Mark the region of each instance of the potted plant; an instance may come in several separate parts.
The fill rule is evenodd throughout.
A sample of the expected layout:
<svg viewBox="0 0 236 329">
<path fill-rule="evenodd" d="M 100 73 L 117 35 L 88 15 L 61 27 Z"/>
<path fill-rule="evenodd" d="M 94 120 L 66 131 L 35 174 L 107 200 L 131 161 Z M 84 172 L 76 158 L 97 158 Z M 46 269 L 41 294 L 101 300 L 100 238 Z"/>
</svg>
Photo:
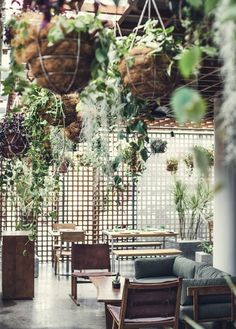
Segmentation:
<svg viewBox="0 0 236 329">
<path fill-rule="evenodd" d="M 124 86 L 130 89 L 133 95 L 138 98 L 153 101 L 168 94 L 172 91 L 177 79 L 177 70 L 175 69 L 173 57 L 178 54 L 179 48 L 178 43 L 174 41 L 172 33 L 174 28 L 170 27 L 165 30 L 157 27 L 157 21 L 149 20 L 142 26 L 144 33 L 140 36 L 135 32 L 127 37 L 127 39 L 123 40 L 123 55 L 119 65 L 119 70 Z"/>
<path fill-rule="evenodd" d="M 25 118 L 23 113 L 16 114 L 10 114 L 4 117 L 4 118 L 0 123 L 0 156 L 6 158 L 10 158 L 21 155 L 25 154 L 29 146 L 28 138 L 27 135 L 26 130 L 24 126 L 24 122 Z"/>
<path fill-rule="evenodd" d="M 213 243 L 209 241 L 203 241 L 200 245 L 201 251 L 197 251 L 195 254 L 195 260 L 198 262 L 204 262 L 210 265 L 214 264 L 213 263 Z"/>
<path fill-rule="evenodd" d="M 177 179 L 175 178 L 173 191 L 175 207 L 178 215 L 179 223 L 180 240 L 177 241 L 177 245 L 175 247 L 183 251 L 183 253 L 186 257 L 194 259 L 196 249 L 199 250 L 199 233 L 201 228 L 212 216 L 211 201 L 212 203 L 213 193 L 207 182 L 201 176 L 194 185 L 189 186 L 183 181 L 179 178 Z"/>
<path fill-rule="evenodd" d="M 194 158 L 192 153 L 190 153 L 186 155 L 183 160 L 189 171 L 190 175 L 191 175 L 192 172 L 194 167 Z"/>
<path fill-rule="evenodd" d="M 165 141 L 160 139 L 156 139 L 152 141 L 151 141 L 150 145 L 151 151 L 152 154 L 163 153 L 165 153 L 167 146 L 167 141 Z"/>
<path fill-rule="evenodd" d="M 170 158 L 166 160 L 166 170 L 171 172 L 172 173 L 176 173 L 178 169 L 178 159 L 174 158 Z"/>
<path fill-rule="evenodd" d="M 18 64 L 27 63 L 32 74 L 40 86 L 47 88 L 59 94 L 64 94 L 75 91 L 81 91 L 88 83 L 92 74 L 91 65 L 96 73 L 99 67 L 108 62 L 107 53 L 110 44 L 107 30 L 103 26 L 102 22 L 97 17 L 88 14 L 80 13 L 76 17 L 68 18 L 62 15 L 54 15 L 46 25 L 42 25 L 43 17 L 43 13 L 27 12 L 12 18 L 8 23 L 8 41 L 11 46 L 13 57 Z"/>
</svg>

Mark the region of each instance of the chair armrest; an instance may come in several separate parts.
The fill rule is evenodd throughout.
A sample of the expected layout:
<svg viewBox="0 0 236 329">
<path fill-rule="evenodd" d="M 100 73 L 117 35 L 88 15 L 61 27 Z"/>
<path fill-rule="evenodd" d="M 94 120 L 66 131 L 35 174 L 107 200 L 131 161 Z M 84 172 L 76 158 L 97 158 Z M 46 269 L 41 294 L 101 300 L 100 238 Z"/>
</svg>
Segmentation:
<svg viewBox="0 0 236 329">
<path fill-rule="evenodd" d="M 229 286 L 225 285 L 213 285 L 211 286 L 207 285 L 205 286 L 191 286 L 187 288 L 187 295 L 190 296 L 194 296 L 192 297 L 199 296 L 216 295 L 231 294 L 232 292 Z"/>
<path fill-rule="evenodd" d="M 236 318 L 236 297 L 228 285 L 214 285 L 210 286 L 208 285 L 206 286 L 192 286 L 188 287 L 187 292 L 188 296 L 192 296 L 193 298 L 193 320 L 195 321 L 199 321 L 199 313 L 202 302 L 204 305 L 204 298 L 210 303 L 214 302 L 214 300 L 210 300 L 210 298 L 215 298 L 215 304 L 219 303 L 220 299 L 225 298 L 225 302 L 227 302 L 231 304 L 230 310 L 230 314 L 228 316 L 228 320 L 232 320 Z M 207 319 L 210 320 L 212 319 Z"/>
</svg>

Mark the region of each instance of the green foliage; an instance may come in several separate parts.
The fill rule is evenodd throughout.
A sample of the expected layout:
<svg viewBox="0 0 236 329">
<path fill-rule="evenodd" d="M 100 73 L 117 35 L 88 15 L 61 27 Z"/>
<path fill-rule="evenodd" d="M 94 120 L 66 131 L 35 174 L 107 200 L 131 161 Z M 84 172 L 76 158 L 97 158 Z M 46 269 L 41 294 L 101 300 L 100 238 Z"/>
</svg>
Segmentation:
<svg viewBox="0 0 236 329">
<path fill-rule="evenodd" d="M 175 206 L 176 206 L 176 210 L 178 214 L 179 223 L 180 229 L 180 238 L 185 240 L 186 236 L 185 228 L 186 224 L 186 218 L 187 198 L 187 186 L 185 183 L 178 179 L 175 179 L 174 182 L 174 186 L 173 190 Z"/>
<path fill-rule="evenodd" d="M 162 28 L 158 27 L 158 21 L 154 20 L 149 20 L 143 25 L 138 27 L 139 30 L 143 30 L 143 33 L 137 35 L 137 31 L 135 30 L 127 36 L 125 36 L 118 38 L 116 50 L 118 58 L 121 58 L 128 54 L 129 51 L 134 47 L 145 47 L 153 49 L 153 51 L 149 53 L 155 55 L 157 54 L 164 53 L 168 55 L 172 59 L 181 52 L 182 48 L 181 44 L 182 40 L 174 39 L 173 34 L 174 26 L 168 27 L 164 32 Z M 131 67 L 133 62 L 130 62 Z M 173 64 L 173 60 L 171 64 Z"/>
<path fill-rule="evenodd" d="M 152 141 L 151 141 L 150 145 L 151 151 L 153 154 L 160 153 L 165 153 L 167 146 L 167 141 L 164 141 L 160 139 L 156 139 Z"/>
<path fill-rule="evenodd" d="M 219 0 L 205 0 L 204 7 L 205 13 L 208 14 L 217 7 Z"/>
<path fill-rule="evenodd" d="M 178 88 L 172 95 L 171 104 L 173 109 L 177 120 L 181 123 L 192 122 L 198 122 L 202 119 L 205 114 L 206 110 L 206 103 L 198 92 L 188 87 Z"/>
<path fill-rule="evenodd" d="M 213 243 L 209 241 L 203 241 L 200 245 L 201 250 L 206 253 L 212 255 L 213 253 Z"/>
<path fill-rule="evenodd" d="M 203 4 L 203 0 L 186 0 L 188 4 L 189 4 L 195 8 L 197 9 L 201 8 L 201 7 Z"/>
<path fill-rule="evenodd" d="M 213 149 L 207 149 L 201 146 L 196 146 L 193 148 L 196 164 L 201 174 L 202 174 L 206 177 L 208 177 L 209 173 L 209 168 L 213 166 L 214 164 L 214 153 Z"/>
<path fill-rule="evenodd" d="M 188 78 L 195 73 L 199 66 L 201 59 L 202 52 L 200 47 L 198 46 L 191 46 L 193 47 L 184 50 L 181 55 L 178 64 L 178 66 L 181 73 L 185 78 Z"/>
<path fill-rule="evenodd" d="M 33 85 L 23 93 L 19 110 L 25 109 L 25 114 L 24 127 L 29 144 L 29 148 L 26 154 L 20 158 L 15 158 L 5 161 L 0 179 L 1 188 L 6 191 L 13 206 L 19 206 L 20 210 L 20 216 L 17 220 L 16 229 L 24 229 L 31 230 L 30 239 L 35 238 L 35 226 L 38 216 L 42 214 L 43 208 L 49 201 L 49 195 L 53 192 L 58 192 L 59 188 L 59 177 L 56 169 L 54 172 L 51 167 L 61 162 L 57 159 L 52 157 L 52 150 L 50 145 L 51 137 L 50 131 L 48 123 L 40 118 L 39 111 L 46 106 L 48 106 L 49 92 Z M 50 102 L 51 110 L 53 110 L 53 104 Z"/>
<path fill-rule="evenodd" d="M 194 154 L 190 153 L 186 155 L 183 160 L 188 169 L 190 173 L 191 176 L 194 166 L 194 160 L 193 155 Z"/>
<path fill-rule="evenodd" d="M 207 221 L 211 219 L 213 215 L 212 213 L 211 204 L 213 196 L 213 192 L 209 185 L 203 178 L 199 177 L 196 182 L 194 187 L 188 185 L 180 179 L 175 178 L 174 183 L 173 191 L 174 199 L 175 204 L 178 215 L 180 228 L 180 235 L 181 239 L 197 239 L 199 230 L 202 224 Z"/>
<path fill-rule="evenodd" d="M 9 74 L 7 78 L 2 82 L 3 86 L 3 95 L 8 95 L 14 92 L 19 93 L 19 94 L 23 93 L 25 89 L 29 86 L 29 82 L 26 77 L 25 74 L 23 65 L 18 64 L 13 60 L 12 60 L 10 73 Z"/>
</svg>

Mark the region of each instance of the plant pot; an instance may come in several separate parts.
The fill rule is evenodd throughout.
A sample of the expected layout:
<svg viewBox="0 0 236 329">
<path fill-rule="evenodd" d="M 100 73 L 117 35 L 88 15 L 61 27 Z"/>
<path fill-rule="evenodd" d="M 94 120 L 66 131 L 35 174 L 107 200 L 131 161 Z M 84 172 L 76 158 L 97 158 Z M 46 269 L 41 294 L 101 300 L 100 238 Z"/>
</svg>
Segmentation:
<svg viewBox="0 0 236 329">
<path fill-rule="evenodd" d="M 80 120 L 77 116 L 77 120 L 76 121 L 71 123 L 70 125 L 65 128 L 64 129 L 64 133 L 67 138 L 76 143 L 80 141 L 80 137 L 82 126 L 82 120 Z"/>
<path fill-rule="evenodd" d="M 170 58 L 165 54 L 161 54 L 155 55 L 151 54 L 153 51 L 153 49 L 145 47 L 134 47 L 128 54 L 125 58 L 122 59 L 119 65 L 119 69 L 122 79 L 123 83 L 125 87 L 129 88 L 132 94 L 137 98 L 147 100 L 154 101 L 158 98 L 162 97 L 168 94 L 173 90 L 175 83 L 177 79 L 177 73 L 173 68 L 171 76 L 168 75 L 168 68 L 171 63 Z"/>
<path fill-rule="evenodd" d="M 166 169 L 168 171 L 172 172 L 176 172 L 178 169 L 178 164 L 167 164 Z"/>
<path fill-rule="evenodd" d="M 181 250 L 182 252 L 181 256 L 183 256 L 190 259 L 195 260 L 195 253 L 196 251 L 200 251 L 200 247 L 201 241 L 199 240 L 179 240 L 172 242 L 173 249 L 174 248 Z"/>
<path fill-rule="evenodd" d="M 30 31 L 25 44 L 24 53 L 20 55 L 16 53 L 15 56 L 16 61 L 21 63 L 25 61 L 29 64 L 31 72 L 40 86 L 47 88 L 58 94 L 65 94 L 69 92 L 82 90 L 88 83 L 91 77 L 90 68 L 94 55 L 94 39 L 89 33 L 81 33 L 81 35 L 74 33 L 67 34 L 65 38 L 51 45 L 50 46 L 47 37 L 48 31 L 56 24 L 56 18 L 52 19 L 50 23 L 45 28 L 41 29 L 42 15 L 35 13 L 30 13 L 32 17 L 22 16 L 22 19 L 26 18 L 30 25 Z"/>
<path fill-rule="evenodd" d="M 195 261 L 199 262 L 203 262 L 209 264 L 209 265 L 213 265 L 213 255 L 205 253 L 206 252 L 201 251 L 197 251 L 195 254 Z"/>
<path fill-rule="evenodd" d="M 23 126 L 24 118 L 22 115 L 15 115 L 11 117 L 5 117 L 3 122 L 0 123 L 0 155 L 5 158 L 12 158 L 16 156 L 23 155 L 27 151 L 29 146 L 27 137 Z"/>
<path fill-rule="evenodd" d="M 73 93 L 71 94 L 62 95 L 62 96 L 57 95 L 58 100 L 62 99 L 61 100 L 63 104 L 62 105 L 61 111 L 58 111 L 58 113 L 51 113 L 50 105 L 49 101 L 45 108 L 43 108 L 39 111 L 40 117 L 44 120 L 45 120 L 51 125 L 56 126 L 61 125 L 65 126 L 65 127 L 69 125 L 73 122 L 76 121 L 77 117 L 76 105 L 77 105 L 79 101 L 79 97 L 78 93 Z"/>
</svg>

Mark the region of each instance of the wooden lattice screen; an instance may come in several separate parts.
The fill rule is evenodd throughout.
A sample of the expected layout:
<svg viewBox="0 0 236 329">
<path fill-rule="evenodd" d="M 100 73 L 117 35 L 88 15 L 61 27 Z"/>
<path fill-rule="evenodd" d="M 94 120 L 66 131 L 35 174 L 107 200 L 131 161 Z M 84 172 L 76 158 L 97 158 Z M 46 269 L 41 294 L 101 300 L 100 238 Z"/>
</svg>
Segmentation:
<svg viewBox="0 0 236 329">
<path fill-rule="evenodd" d="M 189 151 L 192 146 L 199 145 L 210 147 L 213 143 L 213 132 L 195 132 L 175 131 L 175 138 L 171 137 L 169 130 L 161 131 L 150 131 L 150 138 L 154 139 L 158 137 L 167 140 L 168 144 L 168 148 L 167 153 L 159 156 L 151 156 L 147 163 L 147 168 L 137 185 L 132 183 L 131 179 L 123 174 L 126 188 L 124 192 L 120 192 L 110 188 L 106 177 L 93 168 L 76 164 L 76 151 L 75 154 L 75 164 L 73 168 L 69 168 L 67 173 L 60 173 L 60 179 L 61 189 L 59 195 L 52 196 L 52 201 L 49 207 L 44 209 L 42 216 L 38 219 L 37 230 L 37 253 L 42 261 L 51 261 L 51 251 L 52 239 L 48 232 L 51 229 L 53 220 L 48 214 L 52 211 L 56 211 L 57 215 L 57 221 L 62 222 L 72 222 L 81 228 L 85 229 L 87 233 L 87 242 L 97 242 L 101 240 L 102 236 L 102 230 L 106 228 L 112 228 L 118 225 L 126 225 L 130 227 L 138 227 L 153 226 L 158 227 L 163 224 L 172 228 L 178 230 L 178 222 L 170 190 L 171 185 L 170 176 L 165 169 L 165 162 L 167 157 L 174 156 L 179 157 Z M 6 194 L 0 192 L 0 233 L 4 230 L 13 230 L 15 226 L 15 219 L 18 214 L 12 208 Z"/>
</svg>

